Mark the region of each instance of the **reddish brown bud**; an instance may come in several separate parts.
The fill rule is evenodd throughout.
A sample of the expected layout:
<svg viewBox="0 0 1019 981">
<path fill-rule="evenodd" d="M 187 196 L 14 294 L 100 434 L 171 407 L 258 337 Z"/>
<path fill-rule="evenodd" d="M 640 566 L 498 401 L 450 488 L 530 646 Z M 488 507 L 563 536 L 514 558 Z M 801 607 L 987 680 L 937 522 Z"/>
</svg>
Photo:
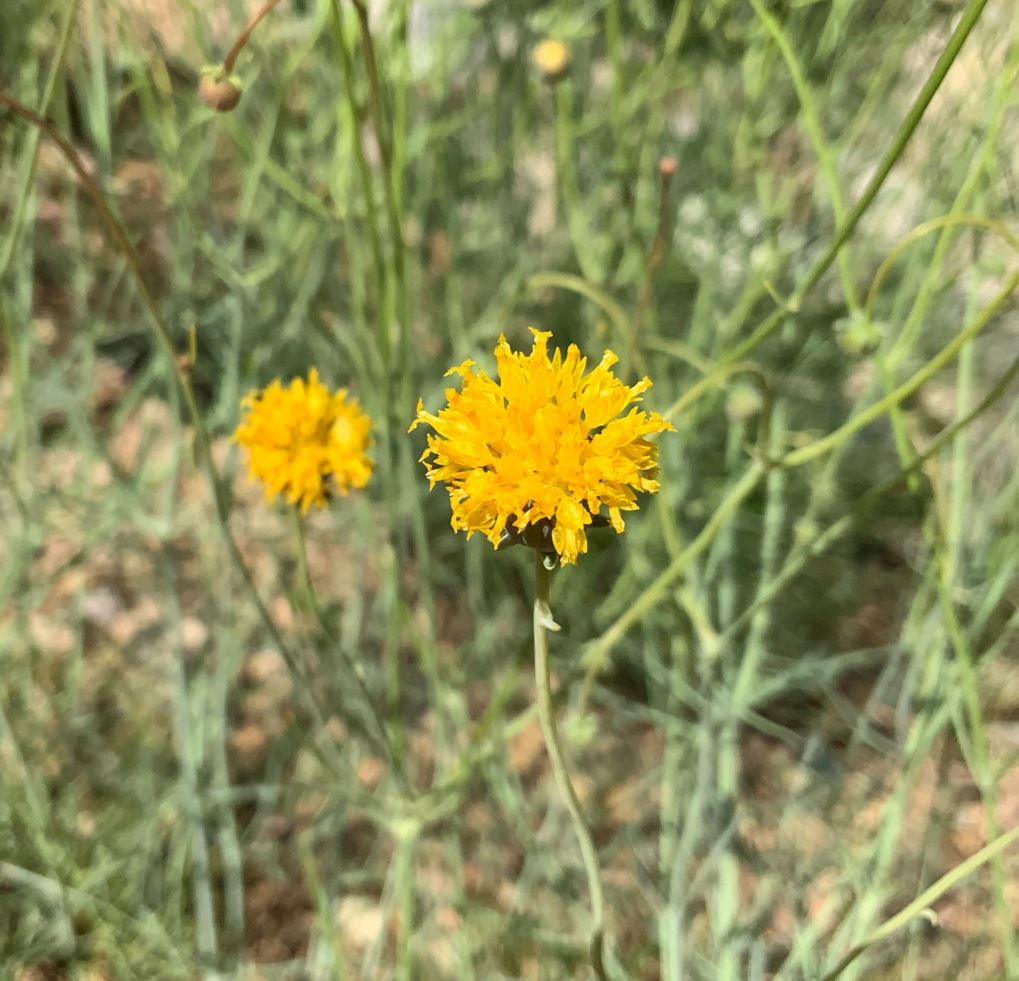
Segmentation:
<svg viewBox="0 0 1019 981">
<path fill-rule="evenodd" d="M 661 177 L 671 178 L 677 173 L 679 165 L 678 160 L 674 157 L 670 155 L 660 159 L 658 167 Z"/>
<path fill-rule="evenodd" d="M 198 95 L 203 104 L 218 112 L 228 112 L 233 110 L 239 102 L 242 94 L 240 86 L 231 78 L 216 74 L 203 74 L 198 84 Z"/>
</svg>

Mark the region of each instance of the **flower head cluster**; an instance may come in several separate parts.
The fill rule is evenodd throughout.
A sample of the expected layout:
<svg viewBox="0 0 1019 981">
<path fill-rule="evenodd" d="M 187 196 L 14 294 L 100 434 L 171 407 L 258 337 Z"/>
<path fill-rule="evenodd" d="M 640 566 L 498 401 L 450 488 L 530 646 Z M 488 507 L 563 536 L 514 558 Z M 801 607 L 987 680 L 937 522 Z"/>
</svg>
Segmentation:
<svg viewBox="0 0 1019 981">
<path fill-rule="evenodd" d="M 317 371 L 312 368 L 307 380 L 296 378 L 286 388 L 277 379 L 263 389 L 249 393 L 241 403 L 247 413 L 232 438 L 247 451 L 249 474 L 264 484 L 267 500 L 282 494 L 288 503 L 299 506 L 305 513 L 311 506 L 324 507 L 329 491 L 346 494 L 350 488 L 363 488 L 372 474 L 372 463 L 366 452 L 371 443 L 369 418 L 343 389 L 333 393 L 319 381 Z"/>
<path fill-rule="evenodd" d="M 628 387 L 611 373 L 617 356 L 607 351 L 598 365 L 586 374 L 587 361 L 572 344 L 564 357 L 557 347 L 550 359 L 547 348 L 550 333 L 533 330 L 533 347 L 529 355 L 513 351 L 502 336 L 495 350 L 499 380 L 493 380 L 468 360 L 446 373 L 462 376 L 461 390 L 446 389 L 448 405 L 436 414 L 426 412 L 420 402 L 413 427 L 425 422 L 435 430 L 422 457 L 432 486 L 445 481 L 452 505 L 452 528 L 469 533 L 482 532 L 495 547 L 517 539 L 540 548 L 542 537 L 550 538 L 551 549 L 568 565 L 587 549 L 586 527 L 603 522 L 602 507 L 617 534 L 625 529 L 621 511 L 637 510 L 636 493 L 656 491 L 657 447 L 644 437 L 674 428 L 657 413 L 646 413 L 635 406 L 621 414 L 652 385 L 648 378 Z"/>
</svg>

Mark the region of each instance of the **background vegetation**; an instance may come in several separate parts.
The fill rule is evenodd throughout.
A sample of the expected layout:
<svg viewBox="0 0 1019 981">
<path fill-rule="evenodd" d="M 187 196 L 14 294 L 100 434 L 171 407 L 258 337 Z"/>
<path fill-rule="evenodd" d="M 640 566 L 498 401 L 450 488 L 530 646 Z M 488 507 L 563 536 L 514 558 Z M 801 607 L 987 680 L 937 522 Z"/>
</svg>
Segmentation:
<svg viewBox="0 0 1019 981">
<path fill-rule="evenodd" d="M 530 555 L 451 534 L 447 499 L 422 479 L 422 434 L 405 435 L 417 397 L 437 408 L 446 367 L 472 356 L 486 365 L 501 330 L 519 347 L 532 323 L 596 356 L 612 346 L 626 377 L 652 376 L 648 405 L 671 414 L 679 433 L 661 436 L 662 491 L 628 520 L 626 535 L 593 534 L 590 554 L 553 577 L 553 664 L 578 785 L 601 853 L 614 955 L 632 978 L 820 979 L 893 912 L 1019 821 L 1019 481 L 1016 474 L 1015 192 L 1019 7 L 1006 1 L 556 0 L 395 0 L 370 7 L 378 92 L 352 0 L 283 2 L 257 29 L 235 65 L 245 93 L 233 114 L 214 114 L 195 97 L 201 67 L 220 62 L 256 5 L 126 0 L 5 0 L 0 7 L 0 86 L 53 120 L 120 217 L 140 261 L 128 262 L 82 177 L 35 127 L 0 106 L 0 893 L 0 974 L 17 978 L 587 978 L 585 881 L 565 811 L 554 791 L 534 711 L 530 656 Z M 377 422 L 377 478 L 363 495 L 336 500 L 305 527 L 311 599 L 291 516 L 249 484 L 229 439 L 246 389 L 316 367 L 330 384 L 350 386 Z M 868 949 L 843 978 L 1019 978 L 1019 856 L 1006 850 L 931 903 L 930 914 Z M 543 80 L 529 53 L 547 35 L 568 43 L 573 63 L 558 86 Z M 383 753 L 368 704 L 386 716 L 395 758 Z M 222 525 L 208 478 L 201 428 L 210 434 Z M 190 383 L 204 427 L 197 428 L 173 371 Z"/>
</svg>

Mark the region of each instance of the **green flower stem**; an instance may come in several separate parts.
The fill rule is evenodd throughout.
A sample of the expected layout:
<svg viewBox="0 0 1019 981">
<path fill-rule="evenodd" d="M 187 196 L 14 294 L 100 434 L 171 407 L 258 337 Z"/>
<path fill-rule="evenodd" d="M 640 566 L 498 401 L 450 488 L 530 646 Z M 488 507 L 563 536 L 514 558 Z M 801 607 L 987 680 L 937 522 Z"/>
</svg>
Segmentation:
<svg viewBox="0 0 1019 981">
<path fill-rule="evenodd" d="M 995 94 L 981 140 L 980 146 L 952 203 L 949 214 L 957 215 L 970 206 L 993 163 L 1006 112 L 1013 97 L 1016 75 L 1019 70 L 1019 47 L 1016 43 L 1016 33 L 1019 23 L 1014 13 L 1008 34 L 1011 38 L 1011 51 L 999 76 Z M 895 365 L 912 350 L 921 333 L 925 315 L 933 295 L 943 280 L 943 267 L 955 235 L 953 228 L 946 226 L 940 234 L 912 305 L 903 325 L 888 352 L 890 364 Z"/>
<path fill-rule="evenodd" d="M 997 235 L 1014 250 L 1019 252 L 1019 240 L 1002 222 L 972 213 L 960 211 L 948 213 L 920 224 L 904 235 L 882 262 L 875 274 L 869 289 L 864 307 L 864 313 L 868 318 L 872 318 L 875 303 L 881 287 L 888 274 L 906 251 L 915 243 L 937 230 L 944 230 L 956 226 L 964 226 L 972 228 L 982 228 Z M 894 352 L 889 352 L 889 356 L 894 364 Z"/>
<path fill-rule="evenodd" d="M 356 12 L 365 62 L 373 124 L 384 171 L 383 189 L 391 247 L 392 271 L 391 287 L 387 294 L 392 300 L 397 321 L 401 386 L 400 396 L 403 403 L 398 409 L 409 408 L 410 338 L 409 310 L 406 289 L 405 254 L 400 206 L 402 182 L 402 173 L 396 173 L 394 166 L 394 133 L 387 118 L 373 39 L 366 6 L 361 0 L 351 0 Z"/>
<path fill-rule="evenodd" d="M 411 941 L 414 933 L 415 909 L 415 876 L 414 863 L 416 847 L 416 833 L 409 827 L 405 830 L 401 829 L 396 832 L 396 852 L 393 869 L 396 936 L 396 976 L 399 981 L 412 981 L 415 977 L 415 965 Z"/>
<path fill-rule="evenodd" d="M 623 308 L 607 293 L 582 277 L 567 273 L 551 272 L 542 272 L 530 276 L 525 283 L 527 289 L 534 290 L 550 287 L 568 290 L 586 298 L 601 309 L 611 321 L 612 328 L 618 336 L 620 345 L 626 350 L 631 351 L 636 348 L 636 340 L 635 329 Z"/>
<path fill-rule="evenodd" d="M 651 248 L 645 260 L 644 272 L 633 319 L 633 326 L 630 334 L 631 350 L 631 362 L 643 373 L 644 369 L 642 356 L 637 341 L 654 297 L 654 286 L 658 271 L 667 255 L 672 232 L 672 214 L 670 206 L 670 188 L 676 171 L 671 166 L 659 170 L 658 220 Z"/>
<path fill-rule="evenodd" d="M 535 674 L 539 718 L 556 783 L 571 817 L 587 876 L 592 910 L 592 926 L 590 948 L 592 966 L 598 981 L 608 981 L 604 965 L 604 899 L 596 851 L 568 770 L 553 712 L 547 634 L 548 630 L 559 631 L 559 626 L 552 618 L 549 606 L 550 578 L 541 553 L 535 552 L 536 592 L 533 611 Z"/>
<path fill-rule="evenodd" d="M 26 150 L 26 161 L 15 203 L 15 210 L 9 221 L 6 241 L 0 264 L 0 281 L 6 276 L 16 251 L 22 230 L 30 194 L 30 185 L 35 175 L 42 132 L 37 129 L 31 132 Z M 40 105 L 40 115 L 47 116 L 63 68 L 72 29 L 76 23 L 80 0 L 72 0 L 67 6 L 61 26 L 56 51 L 45 82 Z"/>
</svg>

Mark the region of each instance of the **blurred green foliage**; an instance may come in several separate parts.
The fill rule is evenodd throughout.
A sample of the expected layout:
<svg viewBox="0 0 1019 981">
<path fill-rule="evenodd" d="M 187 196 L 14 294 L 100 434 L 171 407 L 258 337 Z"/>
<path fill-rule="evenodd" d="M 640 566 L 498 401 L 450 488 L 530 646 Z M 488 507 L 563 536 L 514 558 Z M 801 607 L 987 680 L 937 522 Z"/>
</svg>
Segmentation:
<svg viewBox="0 0 1019 981">
<path fill-rule="evenodd" d="M 1016 323 L 1010 303 L 961 354 L 869 424 L 805 466 L 750 469 L 807 447 L 927 367 L 1013 275 L 1017 15 L 1006 2 L 989 2 L 922 122 L 835 263 L 804 297 L 797 291 L 864 190 L 964 11 L 961 3 L 591 0 L 392 3 L 370 6 L 385 125 L 375 125 L 369 64 L 351 2 L 282 3 L 258 28 L 236 64 L 245 91 L 236 112 L 215 115 L 195 98 L 200 69 L 223 58 L 248 14 L 243 5 L 4 1 L 0 6 L 0 84 L 67 133 L 131 233 L 147 280 L 186 364 L 228 484 L 233 533 L 301 673 L 289 676 L 220 537 L 187 420 L 125 259 L 104 235 L 95 207 L 49 142 L 0 109 L 0 457 L 0 965 L 11 977 L 585 978 L 583 875 L 534 735 L 529 659 L 530 555 L 451 534 L 448 500 L 422 478 L 420 433 L 405 435 L 417 399 L 442 404 L 445 368 L 471 356 L 487 367 L 501 331 L 519 348 L 533 324 L 595 357 L 610 346 L 628 377 L 651 376 L 647 405 L 666 412 L 779 309 L 785 324 L 674 418 L 679 433 L 660 438 L 662 492 L 628 517 L 626 534 L 592 533 L 590 554 L 553 577 L 561 709 L 602 857 L 615 955 L 633 978 L 816 978 L 936 877 L 1016 819 L 1016 546 L 1015 387 L 993 388 L 1013 358 Z M 244 391 L 311 367 L 356 394 L 377 422 L 377 481 L 308 523 L 309 560 L 326 629 L 311 616 L 288 518 L 246 486 L 230 436 Z M 1004 977 L 1019 964 L 1008 909 L 1017 865 L 1005 855 L 965 887 L 981 929 L 906 932 L 858 960 L 843 977 Z M 392 726 L 405 786 L 371 747 L 351 659 Z M 530 63 L 532 45 L 550 35 L 569 45 L 570 72 L 553 86 Z M 880 263 L 914 226 L 947 213 L 955 217 L 902 251 L 868 310 L 867 292 Z M 964 419 L 954 436 L 916 466 L 938 432 Z M 679 162 L 670 184 L 658 172 L 664 156 Z"/>
</svg>

